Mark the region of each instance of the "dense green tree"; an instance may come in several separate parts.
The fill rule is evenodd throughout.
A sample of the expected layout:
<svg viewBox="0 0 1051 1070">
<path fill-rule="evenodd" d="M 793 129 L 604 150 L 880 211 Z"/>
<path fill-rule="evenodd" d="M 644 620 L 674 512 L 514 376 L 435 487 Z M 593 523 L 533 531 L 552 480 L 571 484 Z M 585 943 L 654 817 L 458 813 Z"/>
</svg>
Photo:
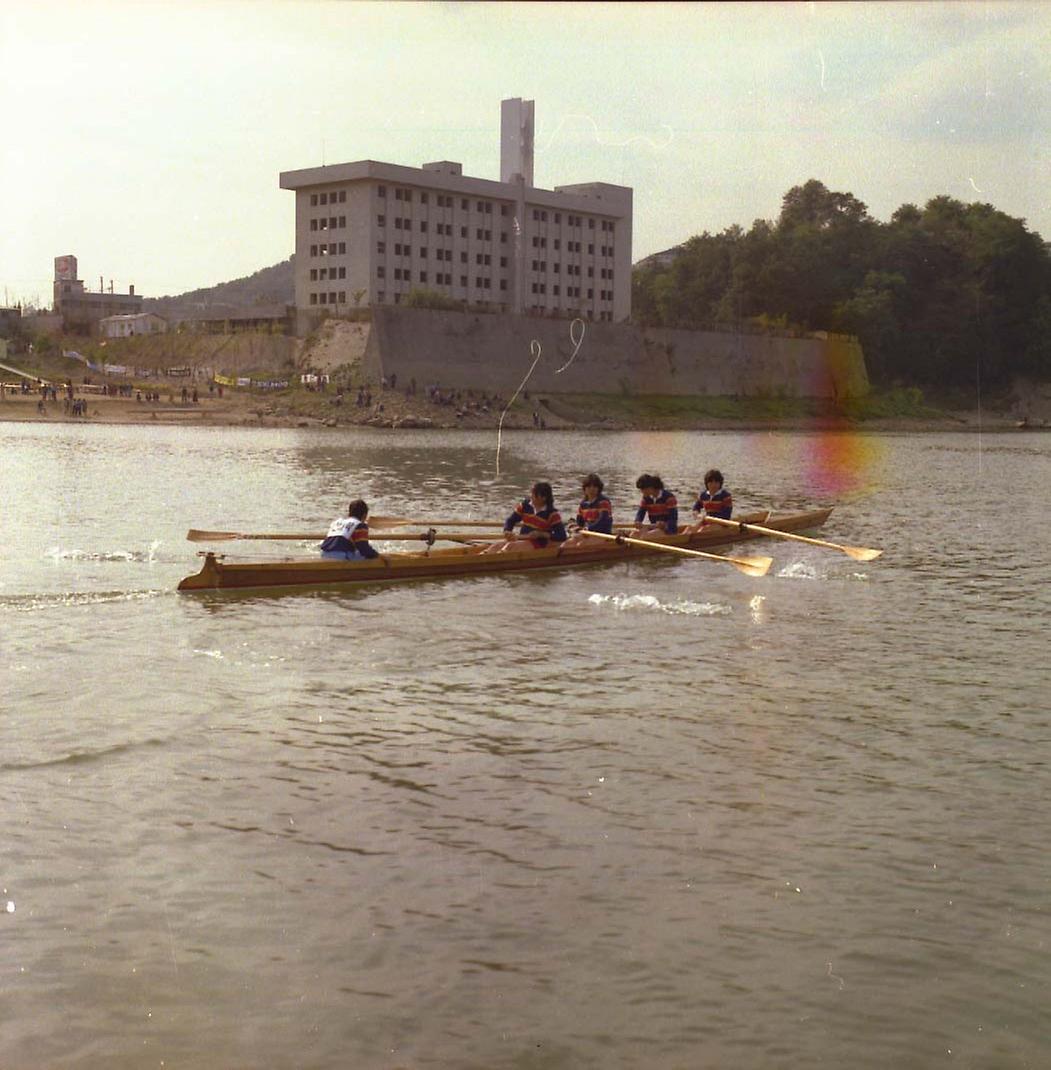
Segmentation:
<svg viewBox="0 0 1051 1070">
<path fill-rule="evenodd" d="M 687 241 L 669 265 L 641 268 L 632 280 L 635 315 L 638 322 L 674 326 L 695 326 L 715 322 L 737 326 L 775 323 L 808 329 L 829 329 L 858 334 L 865 350 L 871 376 L 877 384 L 968 385 L 978 377 L 985 383 L 1007 382 L 1015 374 L 1051 375 L 1051 256 L 1045 243 L 1020 221 L 986 204 L 967 204 L 946 196 L 935 197 L 921 209 L 911 203 L 900 206 L 885 225 L 872 219 L 865 205 L 850 193 L 835 192 L 813 179 L 787 192 L 777 222 L 757 220 L 747 232 L 736 226 L 714 236 L 706 232 Z"/>
</svg>

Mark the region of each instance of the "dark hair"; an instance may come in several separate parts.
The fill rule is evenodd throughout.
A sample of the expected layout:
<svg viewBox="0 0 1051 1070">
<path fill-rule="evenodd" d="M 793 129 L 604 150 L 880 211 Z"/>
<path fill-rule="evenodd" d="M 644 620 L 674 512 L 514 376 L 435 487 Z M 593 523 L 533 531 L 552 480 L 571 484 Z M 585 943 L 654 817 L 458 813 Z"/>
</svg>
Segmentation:
<svg viewBox="0 0 1051 1070">
<path fill-rule="evenodd" d="M 644 474 L 640 476 L 636 482 L 637 489 L 644 490 L 651 488 L 661 491 L 664 487 L 662 480 L 658 475 L 648 474 Z"/>
<path fill-rule="evenodd" d="M 356 499 L 349 504 L 348 511 L 348 516 L 353 517 L 364 522 L 368 514 L 369 508 L 366 502 L 361 499 Z"/>
<path fill-rule="evenodd" d="M 604 486 L 602 479 L 595 473 L 591 473 L 584 477 L 581 485 L 583 489 L 590 485 L 597 486 L 599 493 L 602 493 Z"/>
<path fill-rule="evenodd" d="M 704 476 L 704 483 L 706 486 L 709 481 L 716 481 L 721 486 L 724 484 L 724 479 L 720 470 L 714 468 L 707 471 Z"/>
<path fill-rule="evenodd" d="M 535 482 L 531 489 L 532 493 L 544 499 L 548 508 L 554 508 L 553 492 L 551 484 L 547 482 Z"/>
</svg>

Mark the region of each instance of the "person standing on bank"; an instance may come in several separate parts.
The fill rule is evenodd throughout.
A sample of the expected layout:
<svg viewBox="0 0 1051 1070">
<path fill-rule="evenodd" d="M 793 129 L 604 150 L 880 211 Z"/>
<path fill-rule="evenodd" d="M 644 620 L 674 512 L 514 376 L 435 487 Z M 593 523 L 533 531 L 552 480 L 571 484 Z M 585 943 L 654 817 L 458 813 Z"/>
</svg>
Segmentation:
<svg viewBox="0 0 1051 1070">
<path fill-rule="evenodd" d="M 678 503 L 674 492 L 664 487 L 662 480 L 658 475 L 643 474 L 636 482 L 636 486 L 642 493 L 642 498 L 635 517 L 636 532 L 649 535 L 675 535 L 678 531 Z"/>
<path fill-rule="evenodd" d="M 692 510 L 698 522 L 691 527 L 691 534 L 700 531 L 703 526 L 705 518 L 710 517 L 726 520 L 731 520 L 733 505 L 731 492 L 724 485 L 724 479 L 720 470 L 712 468 L 706 472 L 704 478 L 705 489 L 700 492 Z"/>
<path fill-rule="evenodd" d="M 327 535 L 319 547 L 322 557 L 328 559 L 361 560 L 372 559 L 382 556 L 370 545 L 367 518 L 369 509 L 365 501 L 358 499 L 349 503 L 346 516 L 335 519 L 330 525 Z"/>
</svg>

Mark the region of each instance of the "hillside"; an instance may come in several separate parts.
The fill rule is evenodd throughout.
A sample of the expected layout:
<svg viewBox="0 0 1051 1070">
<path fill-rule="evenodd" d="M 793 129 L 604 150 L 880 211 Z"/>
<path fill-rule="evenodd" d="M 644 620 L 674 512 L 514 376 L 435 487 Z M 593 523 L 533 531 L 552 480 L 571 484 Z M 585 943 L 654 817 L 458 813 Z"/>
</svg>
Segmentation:
<svg viewBox="0 0 1051 1070">
<path fill-rule="evenodd" d="M 144 299 L 143 309 L 163 315 L 182 313 L 213 316 L 256 308 L 290 304 L 294 301 L 293 258 L 260 270 L 248 276 L 178 295 Z"/>
</svg>

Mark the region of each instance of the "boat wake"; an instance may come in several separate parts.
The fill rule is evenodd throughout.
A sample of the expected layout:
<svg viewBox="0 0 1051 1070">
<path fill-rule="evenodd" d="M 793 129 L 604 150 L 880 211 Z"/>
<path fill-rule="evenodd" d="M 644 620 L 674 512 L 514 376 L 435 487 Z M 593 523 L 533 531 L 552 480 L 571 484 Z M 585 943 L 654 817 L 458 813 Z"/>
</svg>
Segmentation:
<svg viewBox="0 0 1051 1070">
<path fill-rule="evenodd" d="M 114 562 L 135 562 L 153 564 L 156 560 L 156 552 L 160 544 L 160 540 L 154 540 L 146 550 L 137 550 L 129 551 L 123 550 L 106 552 L 102 551 L 84 551 L 77 549 L 64 549 L 57 546 L 49 548 L 43 555 L 55 562 L 80 562 L 91 561 Z"/>
<path fill-rule="evenodd" d="M 651 595 L 630 595 L 619 593 L 612 595 L 594 594 L 590 596 L 589 603 L 600 606 L 609 606 L 618 611 L 655 611 L 673 615 L 706 616 L 724 615 L 732 612 L 731 606 L 715 603 L 702 603 L 684 600 L 666 603 Z"/>
<path fill-rule="evenodd" d="M 0 596 L 0 608 L 6 609 L 16 612 L 31 612 L 48 609 L 98 605 L 108 603 L 141 601 L 172 593 L 162 589 L 153 590 L 74 592 L 47 594 L 28 594 Z"/>
</svg>

